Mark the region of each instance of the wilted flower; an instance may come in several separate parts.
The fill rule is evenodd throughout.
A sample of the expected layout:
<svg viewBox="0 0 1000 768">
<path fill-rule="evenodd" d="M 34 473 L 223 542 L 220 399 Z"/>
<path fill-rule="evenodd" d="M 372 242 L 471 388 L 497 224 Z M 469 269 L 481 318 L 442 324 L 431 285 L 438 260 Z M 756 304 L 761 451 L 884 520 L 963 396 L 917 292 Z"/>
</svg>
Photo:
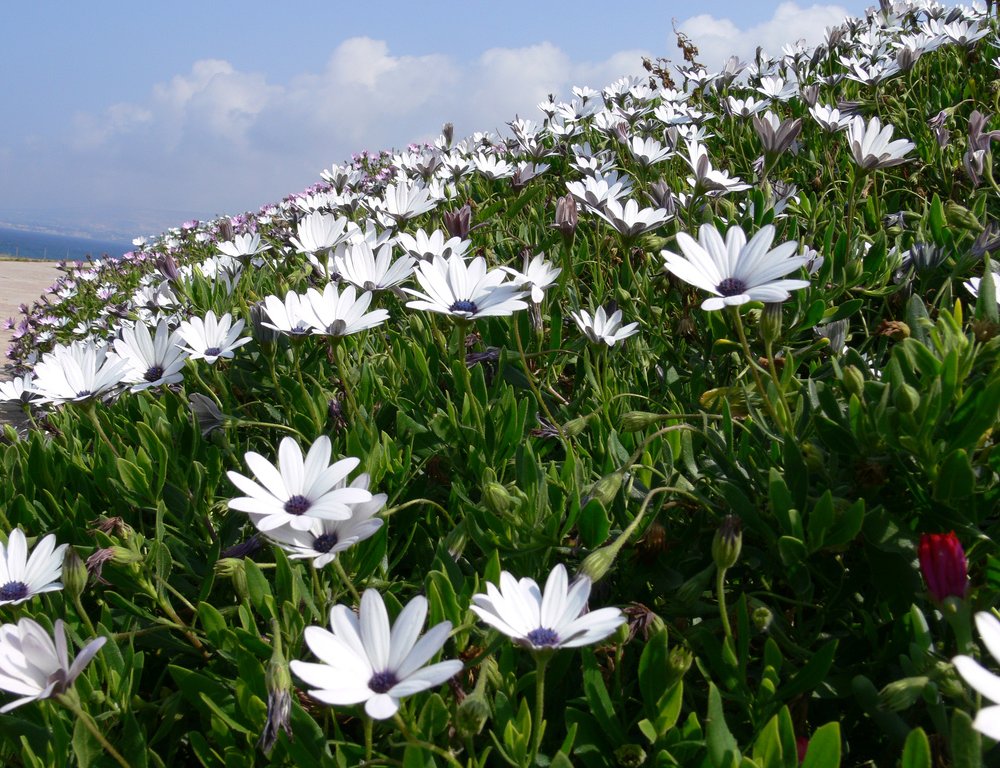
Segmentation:
<svg viewBox="0 0 1000 768">
<path fill-rule="evenodd" d="M 350 705 L 364 702 L 366 714 L 377 719 L 388 719 L 398 712 L 400 698 L 440 685 L 460 671 L 464 664 L 456 659 L 423 666 L 441 649 L 453 626 L 448 620 L 435 625 L 420 639 L 419 634 L 427 615 L 427 599 L 418 595 L 406 605 L 391 627 L 384 603 L 378 592 L 369 588 L 363 594 L 358 617 L 345 605 L 335 605 L 330 614 L 331 631 L 315 626 L 306 627 L 304 635 L 305 642 L 320 661 L 316 663 L 293 660 L 290 664 L 292 672 L 312 688 L 308 693 L 320 701 L 333 705 Z"/>
</svg>

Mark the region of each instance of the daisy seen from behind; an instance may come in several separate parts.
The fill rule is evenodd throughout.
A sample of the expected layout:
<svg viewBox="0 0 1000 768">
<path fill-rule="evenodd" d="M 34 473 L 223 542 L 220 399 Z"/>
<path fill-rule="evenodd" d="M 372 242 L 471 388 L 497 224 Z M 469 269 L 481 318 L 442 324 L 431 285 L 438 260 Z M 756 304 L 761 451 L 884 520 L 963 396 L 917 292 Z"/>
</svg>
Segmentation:
<svg viewBox="0 0 1000 768">
<path fill-rule="evenodd" d="M 15 528 L 9 535 L 6 546 L 0 543 L 0 604 L 19 604 L 38 594 L 62 589 L 61 579 L 64 554 L 68 546 L 67 544 L 56 545 L 55 534 L 49 534 L 37 543 L 29 558 L 26 537 L 19 528 Z"/>
<path fill-rule="evenodd" d="M 669 271 L 682 280 L 715 295 L 702 303 L 702 310 L 716 310 L 728 306 L 737 306 L 754 300 L 770 303 L 782 302 L 790 297 L 790 291 L 806 287 L 810 284 L 808 280 L 782 278 L 786 275 L 803 267 L 809 260 L 806 255 L 795 255 L 799 245 L 793 241 L 771 248 L 775 233 L 774 225 L 767 225 L 757 232 L 749 242 L 741 228 L 735 225 L 727 231 L 725 241 L 713 225 L 704 223 L 699 230 L 698 242 L 682 231 L 675 237 L 684 255 L 665 250 L 660 252 Z"/>
<path fill-rule="evenodd" d="M 245 460 L 258 481 L 233 471 L 226 472 L 232 483 L 246 495 L 228 501 L 229 508 L 247 513 L 256 527 L 265 533 L 285 524 L 296 530 L 308 531 L 314 519 L 345 520 L 352 516 L 352 505 L 370 502 L 373 495 L 364 488 L 344 487 L 341 483 L 360 463 L 358 458 L 346 458 L 331 464 L 331 441 L 325 434 L 315 441 L 305 456 L 293 437 L 284 437 L 279 446 L 277 467 L 257 452 L 245 453 Z"/>
<path fill-rule="evenodd" d="M 331 705 L 365 704 L 365 712 L 374 719 L 388 719 L 397 713 L 401 698 L 441 685 L 464 668 L 460 660 L 448 660 L 425 666 L 446 642 L 452 626 L 449 621 L 440 622 L 420 637 L 429 606 L 425 597 L 417 596 L 406 605 L 391 626 L 382 596 L 372 588 L 363 593 L 358 616 L 345 605 L 335 605 L 330 612 L 330 630 L 316 626 L 306 627 L 304 640 L 319 662 L 290 661 L 291 671 L 311 688 L 308 692 L 313 698 Z"/>
</svg>

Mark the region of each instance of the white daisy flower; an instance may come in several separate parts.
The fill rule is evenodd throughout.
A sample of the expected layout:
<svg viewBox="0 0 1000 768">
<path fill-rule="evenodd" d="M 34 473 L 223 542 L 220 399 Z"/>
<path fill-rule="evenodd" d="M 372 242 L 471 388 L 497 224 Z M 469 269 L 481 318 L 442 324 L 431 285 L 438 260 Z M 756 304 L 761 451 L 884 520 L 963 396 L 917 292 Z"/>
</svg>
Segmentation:
<svg viewBox="0 0 1000 768">
<path fill-rule="evenodd" d="M 400 698 L 438 686 L 462 670 L 464 664 L 458 660 L 450 660 L 424 666 L 440 649 L 448 638 L 452 625 L 448 620 L 435 625 L 421 639 L 420 632 L 427 616 L 427 599 L 418 595 L 406 605 L 391 627 L 384 603 L 378 592 L 369 588 L 362 596 L 359 617 L 344 605 L 334 605 L 330 615 L 331 631 L 315 626 L 306 627 L 304 634 L 305 641 L 320 663 L 291 660 L 291 671 L 313 689 L 308 692 L 314 698 L 330 705 L 350 705 L 364 702 L 366 714 L 375 719 L 389 719 L 398 711 Z"/>
<path fill-rule="evenodd" d="M 81 402 L 108 395 L 123 381 L 127 363 L 113 353 L 109 353 L 105 347 L 99 347 L 90 341 L 77 341 L 68 346 L 57 345 L 48 353 L 44 354 L 34 370 L 35 377 L 34 388 L 41 396 L 43 401 L 58 404 L 69 402 Z"/>
<path fill-rule="evenodd" d="M 253 234 L 247 234 L 237 235 L 230 241 L 218 243 L 216 247 L 222 254 L 235 259 L 247 260 L 251 257 L 256 256 L 270 249 L 270 245 L 265 244 L 261 245 L 260 235 L 255 233 Z"/>
<path fill-rule="evenodd" d="M 27 403 L 41 398 L 41 395 L 34 390 L 33 378 L 31 374 L 27 374 L 8 381 L 0 381 L 0 401 L 5 401 Z"/>
<path fill-rule="evenodd" d="M 361 463 L 358 458 L 345 458 L 330 465 L 331 441 L 325 434 L 315 441 L 305 457 L 294 439 L 286 436 L 279 445 L 277 467 L 257 452 L 246 452 L 245 460 L 258 482 L 233 471 L 226 472 L 234 486 L 248 495 L 229 500 L 228 508 L 248 513 L 254 525 L 265 533 L 284 525 L 303 531 L 308 531 L 314 519 L 345 520 L 352 516 L 352 505 L 370 502 L 373 495 L 364 488 L 343 487 L 340 482 Z"/>
<path fill-rule="evenodd" d="M 334 283 L 328 283 L 322 294 L 314 288 L 308 289 L 306 297 L 314 334 L 342 337 L 380 325 L 388 319 L 389 313 L 384 309 L 377 309 L 367 313 L 373 294 L 367 291 L 356 297 L 355 285 L 347 285 L 341 295 Z"/>
<path fill-rule="evenodd" d="M 507 274 L 499 269 L 487 270 L 485 259 L 480 256 L 473 259 L 467 264 L 459 255 L 447 259 L 437 258 L 430 262 L 418 262 L 414 276 L 424 292 L 406 288 L 402 290 L 419 298 L 414 301 L 407 302 L 407 307 L 451 315 L 467 321 L 487 316 L 507 316 L 518 310 L 527 308 L 527 304 L 522 299 L 525 293 L 511 283 L 504 283 Z"/>
<path fill-rule="evenodd" d="M 19 528 L 15 528 L 9 535 L 6 547 L 0 543 L 0 605 L 21 603 L 40 593 L 62 589 L 63 585 L 59 580 L 62 574 L 63 560 L 67 544 L 56 545 L 54 534 L 49 534 L 39 541 L 29 559 L 25 535 Z"/>
<path fill-rule="evenodd" d="M 609 317 L 603 307 L 598 307 L 592 318 L 586 310 L 570 313 L 580 329 L 593 344 L 606 343 L 610 348 L 618 342 L 638 333 L 638 321 L 622 326 L 622 313 L 620 309 L 615 310 Z"/>
<path fill-rule="evenodd" d="M 862 116 L 858 115 L 854 117 L 847 129 L 848 143 L 852 158 L 862 170 L 892 167 L 908 161 L 904 156 L 916 147 L 913 143 L 905 139 L 891 141 L 894 130 L 894 126 L 887 124 L 884 128 L 878 117 L 873 117 L 866 125 Z"/>
<path fill-rule="evenodd" d="M 313 212 L 304 217 L 297 225 L 297 237 L 291 238 L 291 242 L 297 248 L 298 252 L 312 254 L 333 248 L 347 240 L 348 235 L 347 231 L 348 219 L 321 212 Z"/>
<path fill-rule="evenodd" d="M 133 384 L 132 391 L 136 392 L 152 387 L 179 383 L 183 378 L 182 369 L 189 354 L 179 346 L 181 338 L 177 331 L 171 332 L 165 319 L 161 319 L 157 325 L 155 335 L 151 335 L 148 327 L 143 322 L 137 322 L 132 328 L 122 328 L 121 337 L 114 340 L 115 350 L 126 363 L 125 381 Z"/>
<path fill-rule="evenodd" d="M 683 232 L 677 233 L 677 242 L 683 252 L 684 256 L 665 250 L 661 252 L 668 270 L 686 282 L 714 294 L 713 298 L 706 299 L 701 306 L 706 310 L 715 310 L 756 300 L 768 303 L 782 302 L 790 297 L 789 291 L 807 287 L 808 280 L 779 278 L 804 266 L 809 261 L 806 255 L 794 255 L 799 245 L 793 241 L 784 243 L 769 251 L 775 234 L 773 225 L 764 226 L 748 243 L 742 228 L 735 226 L 727 230 L 725 242 L 712 224 L 703 224 L 699 230 L 699 242 Z"/>
<path fill-rule="evenodd" d="M 67 690 L 106 641 L 107 637 L 97 637 L 82 648 L 74 661 L 70 664 L 63 620 L 57 619 L 54 624 L 54 637 L 50 636 L 46 630 L 31 618 L 22 618 L 15 624 L 0 625 L 0 689 L 22 697 L 0 707 L 0 713 L 6 713 L 24 704 L 62 694 Z"/>
<path fill-rule="evenodd" d="M 592 587 L 588 576 L 579 575 L 570 586 L 565 567 L 560 563 L 549 574 L 543 595 L 535 581 L 529 578 L 517 579 L 506 571 L 501 573 L 499 589 L 491 583 L 486 584 L 487 593 L 473 595 L 471 609 L 485 622 L 522 645 L 534 650 L 539 650 L 590 645 L 607 637 L 626 620 L 619 608 L 611 607 L 583 613 Z"/>
<path fill-rule="evenodd" d="M 306 298 L 290 290 L 283 301 L 273 294 L 264 298 L 263 309 L 268 318 L 269 322 L 262 322 L 262 325 L 292 336 L 299 336 L 312 333 L 313 327 L 311 320 L 312 313 Z"/>
<path fill-rule="evenodd" d="M 561 272 L 559 267 L 554 268 L 551 262 L 545 260 L 544 253 L 537 254 L 529 261 L 530 251 L 524 254 L 524 268 L 523 273 L 510 267 L 500 267 L 512 277 L 512 285 L 530 291 L 530 298 L 533 303 L 538 304 L 543 300 L 545 289 L 554 283 Z"/>
<path fill-rule="evenodd" d="M 227 313 L 217 319 L 214 311 L 209 310 L 203 319 L 195 317 L 181 323 L 178 330 L 179 335 L 185 344 L 184 349 L 189 352 L 191 359 L 204 359 L 211 365 L 221 358 L 233 358 L 235 349 L 251 341 L 250 337 L 238 338 L 246 322 L 241 319 L 233 323 L 231 314 Z"/>
<path fill-rule="evenodd" d="M 626 237 L 632 238 L 658 227 L 670 219 L 673 215 L 664 209 L 658 208 L 646 208 L 640 209 L 637 201 L 633 199 L 628 199 L 623 206 L 618 200 L 608 200 L 603 209 L 595 209 L 595 213 Z"/>
<path fill-rule="evenodd" d="M 962 655 L 953 658 L 952 662 L 959 673 L 972 688 L 993 704 L 979 710 L 972 725 L 978 730 L 993 740 L 1000 740 L 1000 677 L 984 668 L 981 664 L 968 656 Z M 975 617 L 977 628 L 984 644 L 994 659 L 1000 660 L 1000 621 L 988 612 L 978 612 Z"/>
<path fill-rule="evenodd" d="M 365 291 L 375 291 L 389 289 L 401 283 L 412 275 L 415 258 L 407 255 L 392 263 L 392 243 L 385 243 L 378 249 L 377 256 L 369 242 L 361 242 L 339 250 L 334 258 L 335 270 L 342 279 Z"/>
<path fill-rule="evenodd" d="M 457 255 L 464 258 L 472 242 L 456 237 L 446 238 L 446 233 L 440 230 L 435 230 L 429 235 L 422 229 L 418 229 L 414 236 L 407 233 L 400 233 L 397 237 L 397 242 L 412 257 L 417 260 L 425 260 L 429 261 L 439 257 L 448 258 Z"/>
<path fill-rule="evenodd" d="M 982 279 L 981 277 L 973 277 L 962 284 L 974 297 L 978 298 Z M 1000 304 L 1000 274 L 989 272 L 994 284 L 995 298 L 999 306 Z"/>
<path fill-rule="evenodd" d="M 266 532 L 266 536 L 288 553 L 291 559 L 311 559 L 314 568 L 321 568 L 334 560 L 337 554 L 374 535 L 384 523 L 382 519 L 374 517 L 383 507 L 388 497 L 382 493 L 374 495 L 369 502 L 352 505 L 350 518 L 344 520 L 314 519 L 307 530 L 298 530 L 289 526 L 282 526 Z M 350 483 L 350 487 L 368 490 L 370 475 L 363 473 Z M 341 481 L 337 487 L 344 487 L 346 481 Z"/>
</svg>

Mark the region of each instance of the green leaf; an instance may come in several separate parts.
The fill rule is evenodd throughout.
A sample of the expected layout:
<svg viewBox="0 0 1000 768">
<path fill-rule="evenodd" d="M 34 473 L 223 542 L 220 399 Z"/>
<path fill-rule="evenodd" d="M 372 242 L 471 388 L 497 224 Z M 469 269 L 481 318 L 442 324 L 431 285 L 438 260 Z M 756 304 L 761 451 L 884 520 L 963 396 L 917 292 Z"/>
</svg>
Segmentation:
<svg viewBox="0 0 1000 768">
<path fill-rule="evenodd" d="M 736 768 L 742 760 L 742 756 L 735 738 L 730 731 L 725 721 L 721 696 L 715 684 L 709 683 L 708 707 L 705 726 L 706 730 L 706 744 L 710 761 L 715 768 Z"/>
<path fill-rule="evenodd" d="M 583 675 L 584 691 L 592 714 L 599 723 L 606 737 L 614 744 L 624 744 L 627 740 L 627 736 L 616 716 L 615 709 L 604 682 L 601 670 L 592 651 L 585 649 L 582 655 L 583 661 Z"/>
<path fill-rule="evenodd" d="M 577 522 L 581 537 L 585 546 L 592 549 L 601 546 L 607 539 L 611 526 L 611 521 L 601 501 L 597 499 L 591 499 L 580 511 Z"/>
<path fill-rule="evenodd" d="M 779 688 L 776 694 L 777 700 L 786 701 L 795 697 L 812 691 L 824 680 L 832 665 L 838 643 L 837 640 L 830 640 L 816 652 L 812 654 L 806 664 L 783 685 Z"/>
<path fill-rule="evenodd" d="M 980 734 L 973 726 L 973 721 L 968 713 L 960 709 L 955 709 L 952 714 L 951 723 L 951 737 L 952 767 L 957 768 L 978 768 L 982 765 L 981 758 L 982 751 Z"/>
<path fill-rule="evenodd" d="M 841 761 L 841 740 L 839 722 L 830 722 L 818 728 L 811 736 L 806 754 L 800 768 L 839 768 Z"/>
<path fill-rule="evenodd" d="M 665 691 L 668 683 L 667 667 L 669 652 L 669 639 L 666 629 L 660 629 L 649 637 L 640 656 L 638 670 L 638 681 L 647 715 L 653 717 L 660 698 Z"/>
<path fill-rule="evenodd" d="M 973 495 L 975 488 L 975 475 L 970 458 L 965 450 L 959 449 L 949 454 L 940 465 L 934 485 L 933 496 L 935 500 L 953 504 L 968 498 Z"/>
<path fill-rule="evenodd" d="M 928 737 L 921 727 L 917 727 L 910 731 L 905 740 L 900 768 L 932 768 L 932 757 Z"/>
</svg>

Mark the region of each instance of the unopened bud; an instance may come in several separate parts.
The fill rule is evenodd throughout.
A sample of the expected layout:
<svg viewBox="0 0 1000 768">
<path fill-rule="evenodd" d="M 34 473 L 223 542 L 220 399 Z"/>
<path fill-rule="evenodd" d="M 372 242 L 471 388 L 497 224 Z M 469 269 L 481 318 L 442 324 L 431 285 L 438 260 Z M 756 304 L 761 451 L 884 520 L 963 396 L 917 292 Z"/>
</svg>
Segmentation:
<svg viewBox="0 0 1000 768">
<path fill-rule="evenodd" d="M 863 398 L 864 377 L 861 371 L 855 366 L 846 366 L 843 370 L 843 384 L 848 393 L 855 395 L 859 398 Z"/>
<path fill-rule="evenodd" d="M 473 693 L 465 698 L 456 710 L 455 726 L 459 736 L 464 739 L 471 738 L 479 734 L 490 717 L 490 708 L 484 696 L 479 693 Z"/>
<path fill-rule="evenodd" d="M 144 558 L 141 554 L 133 549 L 119 546 L 110 547 L 112 552 L 111 561 L 120 565 L 127 565 L 137 563 Z"/>
<path fill-rule="evenodd" d="M 282 652 L 280 630 L 274 621 L 273 648 L 265 673 L 265 683 L 268 694 L 267 705 L 267 716 L 264 728 L 258 741 L 258 747 L 268 756 L 277 740 L 279 731 L 283 730 L 290 740 L 293 735 L 290 723 L 292 681 L 287 662 Z"/>
<path fill-rule="evenodd" d="M 901 679 L 888 684 L 878 694 L 880 707 L 895 712 L 907 709 L 915 703 L 921 696 L 925 687 L 929 682 L 929 678 L 925 676 L 916 676 Z"/>
<path fill-rule="evenodd" d="M 589 416 L 580 416 L 563 423 L 562 430 L 568 437 L 575 437 L 582 433 L 586 427 L 591 417 Z"/>
<path fill-rule="evenodd" d="M 631 411 L 624 414 L 620 419 L 619 423 L 621 431 L 626 432 L 634 432 L 643 430 L 661 421 L 665 418 L 664 414 L 659 414 L 641 411 Z"/>
<path fill-rule="evenodd" d="M 567 194 L 566 196 L 558 198 L 556 206 L 555 222 L 553 226 L 568 240 L 572 239 L 578 225 L 578 213 L 576 201 L 571 195 Z"/>
<path fill-rule="evenodd" d="M 457 237 L 461 239 L 467 239 L 471 228 L 471 207 L 467 204 L 456 211 L 447 211 L 443 213 L 443 221 L 446 229 L 451 237 Z"/>
<path fill-rule="evenodd" d="M 511 508 L 513 501 L 510 495 L 502 484 L 495 481 L 485 483 L 483 491 L 483 500 L 487 507 L 496 514 L 501 515 L 505 513 Z"/>
<path fill-rule="evenodd" d="M 442 136 L 445 142 L 445 147 L 450 147 L 452 143 L 454 134 L 454 125 L 450 122 L 446 122 L 442 128 Z"/>
<path fill-rule="evenodd" d="M 667 662 L 667 673 L 668 686 L 673 684 L 684 677 L 693 664 L 694 657 L 692 652 L 688 649 L 682 646 L 673 646 L 670 650 Z"/>
<path fill-rule="evenodd" d="M 976 216 L 968 209 L 954 202 L 948 202 L 945 207 L 946 218 L 948 223 L 951 227 L 973 231 L 977 233 L 981 232 L 984 228 Z"/>
<path fill-rule="evenodd" d="M 620 547 L 611 544 L 600 548 L 590 553 L 583 561 L 579 569 L 579 573 L 588 577 L 591 581 L 595 583 L 601 580 L 608 572 L 614 563 Z"/>
<path fill-rule="evenodd" d="M 647 754 L 643 748 L 638 744 L 626 744 L 616 749 L 614 753 L 616 764 L 622 768 L 638 768 L 646 763 L 647 758 Z"/>
<path fill-rule="evenodd" d="M 736 515 L 729 515 L 723 521 L 717 530 L 712 543 L 712 555 L 714 563 L 719 570 L 724 570 L 733 566 L 739 559 L 742 543 L 741 521 Z"/>
<path fill-rule="evenodd" d="M 86 586 L 89 574 L 85 563 L 79 556 L 74 547 L 71 545 L 66 548 L 63 564 L 62 579 L 64 590 L 75 601 L 83 592 Z"/>
<path fill-rule="evenodd" d="M 780 337 L 782 328 L 782 304 L 775 302 L 765 303 L 760 322 L 761 333 L 765 341 L 769 342 L 774 342 Z"/>
<path fill-rule="evenodd" d="M 764 606 L 760 606 L 753 611 L 752 616 L 752 620 L 757 630 L 761 632 L 768 631 L 773 620 L 773 614 L 771 610 Z"/>
<path fill-rule="evenodd" d="M 249 595 L 245 567 L 245 565 L 242 559 L 234 558 L 222 558 L 215 563 L 214 570 L 217 576 L 230 579 L 232 583 L 234 591 L 241 599 L 245 599 Z"/>
<path fill-rule="evenodd" d="M 893 402 L 898 411 L 902 413 L 911 413 L 919 407 L 920 403 L 920 394 L 915 388 L 908 384 L 903 383 L 900 387 L 896 388 L 893 394 Z"/>
<path fill-rule="evenodd" d="M 610 505 L 621 488 L 624 476 L 622 472 L 616 471 L 604 476 L 594 484 L 588 495 L 588 500 L 595 499 L 606 507 Z"/>
</svg>

